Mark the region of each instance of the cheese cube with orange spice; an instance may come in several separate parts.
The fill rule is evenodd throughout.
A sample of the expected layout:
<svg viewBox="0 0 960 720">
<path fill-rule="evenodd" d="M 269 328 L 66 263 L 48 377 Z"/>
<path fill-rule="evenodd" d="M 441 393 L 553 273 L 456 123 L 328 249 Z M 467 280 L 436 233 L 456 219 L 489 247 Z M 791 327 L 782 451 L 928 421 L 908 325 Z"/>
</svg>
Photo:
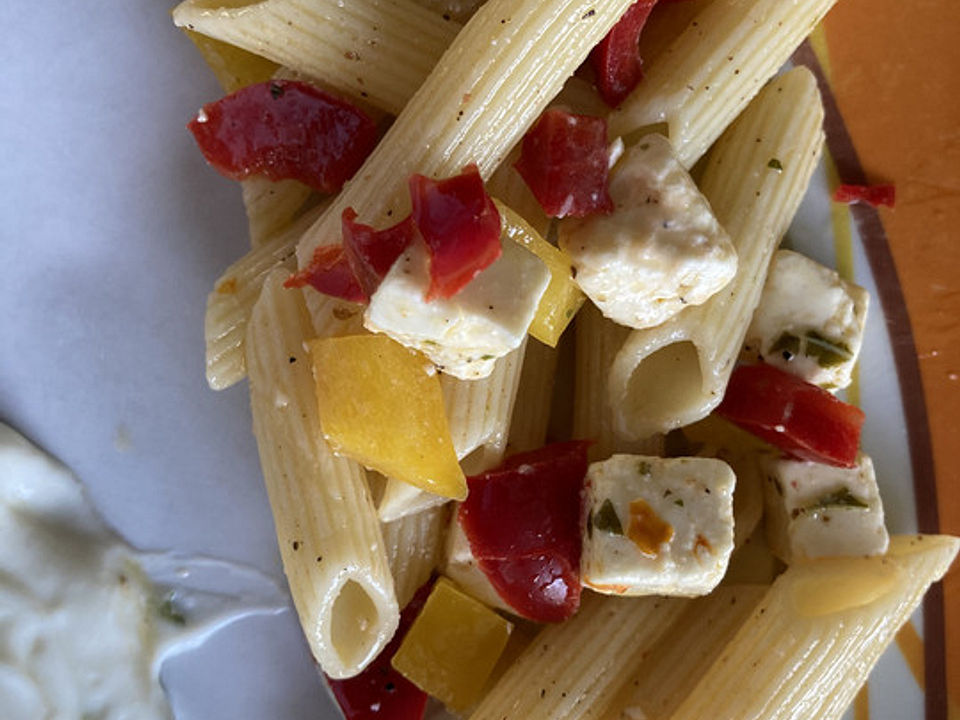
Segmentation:
<svg viewBox="0 0 960 720">
<path fill-rule="evenodd" d="M 466 481 L 457 459 L 446 417 L 440 382 L 433 366 L 426 358 L 383 335 L 359 335 L 315 340 L 310 345 L 322 431 L 333 450 L 377 471 L 438 495 L 463 500 L 467 495 Z"/>
<path fill-rule="evenodd" d="M 723 578 L 733 546 L 733 518 L 732 505 L 735 475 L 724 461 L 708 458 L 664 458 L 623 454 L 590 464 L 586 478 L 586 494 L 581 575 L 584 586 L 605 594 L 697 596 L 709 593 Z"/>
</svg>

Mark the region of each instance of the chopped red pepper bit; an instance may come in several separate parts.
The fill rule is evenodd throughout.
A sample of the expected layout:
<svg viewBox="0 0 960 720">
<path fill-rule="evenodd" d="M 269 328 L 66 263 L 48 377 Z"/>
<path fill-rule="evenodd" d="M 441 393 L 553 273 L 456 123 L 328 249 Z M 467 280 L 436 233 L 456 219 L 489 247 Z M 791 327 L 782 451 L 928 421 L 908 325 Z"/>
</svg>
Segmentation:
<svg viewBox="0 0 960 720">
<path fill-rule="evenodd" d="M 586 473 L 589 442 L 572 441 L 553 444 L 532 452 L 518 454 L 508 459 L 497 469 L 468 478 L 469 495 L 460 508 L 458 517 L 480 568 L 503 599 L 521 615 L 539 622 L 559 622 L 571 616 L 579 606 L 580 590 L 579 569 L 581 549 L 580 521 L 583 479 Z"/>
<path fill-rule="evenodd" d="M 360 675 L 344 680 L 327 679 L 330 689 L 347 720 L 421 720 L 424 714 L 428 696 L 392 667 L 391 662 L 410 627 L 422 609 L 434 586 L 434 578 L 420 588 L 401 613 L 399 625 L 394 637 L 375 660 Z"/>
<path fill-rule="evenodd" d="M 595 79 L 598 91 L 605 103 L 611 107 L 617 107 L 641 81 L 643 75 L 638 43 L 641 32 L 658 0 L 637 0 L 624 14 L 603 40 L 591 52 L 590 61 L 595 73 Z"/>
<path fill-rule="evenodd" d="M 207 161 L 221 173 L 238 181 L 252 175 L 263 175 L 272 180 L 295 179 L 326 194 L 336 192 L 360 167 L 377 142 L 378 131 L 375 123 L 363 111 L 342 99 L 302 82 L 276 80 L 245 87 L 215 102 L 207 104 L 188 125 Z"/>
<path fill-rule="evenodd" d="M 283 283 L 285 288 L 298 288 L 308 285 L 322 293 L 352 302 L 363 303 L 369 300 L 360 285 L 347 259 L 342 245 L 322 245 L 316 248 L 310 265 L 294 274 Z"/>
<path fill-rule="evenodd" d="M 408 216 L 397 224 L 382 230 L 375 230 L 374 227 L 354 222 L 358 215 L 353 208 L 346 208 L 342 215 L 342 232 L 344 252 L 351 268 L 364 292 L 368 297 L 373 295 L 382 280 L 397 259 L 414 239 L 418 233 L 412 216 Z"/>
<path fill-rule="evenodd" d="M 845 203 L 865 202 L 875 207 L 882 205 L 893 208 L 895 204 L 895 186 L 890 184 L 876 185 L 864 185 L 842 184 L 837 187 L 833 197 L 834 202 Z"/>
<path fill-rule="evenodd" d="M 429 250 L 431 283 L 426 296 L 427 300 L 452 297 L 471 281 L 476 275 L 495 261 L 501 254 L 499 213 L 486 190 L 476 165 L 469 165 L 458 175 L 438 181 L 415 173 L 409 180 L 413 219 Z"/>
<path fill-rule="evenodd" d="M 827 391 L 770 365 L 762 364 L 736 367 L 730 379 L 724 398 L 716 413 L 797 459 L 844 467 L 855 467 L 864 415 L 862 410 L 839 400 Z"/>
<path fill-rule="evenodd" d="M 523 139 L 520 158 L 515 166 L 548 216 L 557 217 L 581 217 L 596 213 L 611 213 L 615 207 L 608 191 L 609 157 L 606 119 L 597 117 L 571 114 L 558 109 L 546 110 Z"/>
</svg>

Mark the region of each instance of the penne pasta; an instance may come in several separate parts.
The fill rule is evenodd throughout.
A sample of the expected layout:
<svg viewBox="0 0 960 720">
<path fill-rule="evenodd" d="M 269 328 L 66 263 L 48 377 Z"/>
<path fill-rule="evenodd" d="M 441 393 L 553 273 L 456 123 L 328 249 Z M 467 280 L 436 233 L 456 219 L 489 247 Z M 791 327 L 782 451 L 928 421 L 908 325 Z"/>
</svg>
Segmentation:
<svg viewBox="0 0 960 720">
<path fill-rule="evenodd" d="M 510 424 L 507 453 L 511 454 L 532 450 L 545 444 L 550 417 L 551 403 L 558 357 L 558 350 L 535 340 L 528 340 L 519 381 L 518 391 Z"/>
<path fill-rule="evenodd" d="M 699 159 L 784 63 L 837 0 L 716 0 L 707 4 L 671 44 L 650 61 L 648 73 L 634 92 L 609 117 L 611 137 L 625 136 L 643 127 L 668 122 L 670 139 L 682 162 L 689 168 Z"/>
<path fill-rule="evenodd" d="M 419 513 L 407 515 L 394 521 L 381 524 L 384 545 L 394 583 L 396 597 L 400 607 L 404 607 L 418 590 L 431 576 L 440 563 L 444 544 L 444 535 L 448 520 L 448 512 L 446 506 L 437 506 Z"/>
<path fill-rule="evenodd" d="M 355 675 L 381 651 L 397 628 L 399 612 L 382 537 L 362 469 L 352 461 L 334 456 L 322 437 L 309 358 L 303 341 L 314 332 L 300 294 L 283 289 L 284 271 L 273 271 L 266 279 L 247 328 L 246 355 L 250 373 L 250 393 L 254 427 L 264 478 L 274 517 L 281 556 L 295 606 L 314 657 L 329 676 L 339 678 Z"/>
<path fill-rule="evenodd" d="M 705 416 L 720 403 L 761 291 L 771 257 L 799 205 L 819 157 L 823 139 L 823 110 L 814 77 L 806 68 L 797 68 L 771 82 L 719 141 L 706 162 L 700 187 L 733 241 L 739 255 L 738 271 L 730 284 L 702 305 L 689 307 L 658 327 L 631 332 L 617 354 L 611 367 L 608 400 L 615 409 L 615 430 L 630 438 L 642 438 L 691 423 Z"/>
<path fill-rule="evenodd" d="M 785 719 L 838 719 L 851 703 L 877 659 L 920 602 L 929 585 L 943 576 L 960 548 L 960 539 L 943 536 L 893 536 L 887 556 L 827 559 L 793 566 L 777 579 L 761 603 L 670 718 L 674 720 L 699 720 L 705 717 Z"/>
<path fill-rule="evenodd" d="M 251 0 L 230 2 L 226 0 L 185 0 L 173 10 L 173 18 L 176 25 L 247 50 L 307 76 L 314 77 L 341 92 L 374 105 L 392 114 L 398 114 L 421 84 L 459 31 L 459 24 L 424 8 L 411 0 L 300 0 Z"/>
<path fill-rule="evenodd" d="M 256 248 L 265 244 L 293 223 L 309 203 L 313 193 L 309 187 L 294 180 L 284 180 L 276 182 L 262 177 L 251 177 L 241 182 L 243 202 L 247 213 L 251 247 Z"/>
<path fill-rule="evenodd" d="M 612 598 L 586 593 L 577 616 L 562 624 L 546 626 L 480 703 L 470 718 L 474 720 L 568 720 L 597 717 L 613 700 L 624 683 L 631 679 L 630 671 L 669 629 L 690 601 L 678 598 Z"/>
</svg>

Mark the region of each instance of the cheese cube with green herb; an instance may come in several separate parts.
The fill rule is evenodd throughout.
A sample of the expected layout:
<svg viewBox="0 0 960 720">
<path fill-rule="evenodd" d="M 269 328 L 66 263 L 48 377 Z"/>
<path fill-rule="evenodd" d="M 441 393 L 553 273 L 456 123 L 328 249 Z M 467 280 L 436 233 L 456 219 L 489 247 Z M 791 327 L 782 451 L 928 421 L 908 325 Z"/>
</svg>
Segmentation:
<svg viewBox="0 0 960 720">
<path fill-rule="evenodd" d="M 384 333 L 406 346 L 422 352 L 444 372 L 462 379 L 479 379 L 491 374 L 496 359 L 519 347 L 525 336 L 551 278 L 550 271 L 536 255 L 512 240 L 502 242 L 502 256 L 482 271 L 453 297 L 425 301 L 425 294 L 430 284 L 429 257 L 423 243 L 415 242 L 398 258 L 372 297 L 364 316 L 364 326 L 373 332 Z"/>
<path fill-rule="evenodd" d="M 744 355 L 753 360 L 760 359 L 831 391 L 847 387 L 861 346 L 869 298 L 866 290 L 844 280 L 834 271 L 796 252 L 781 250 L 774 255 L 759 304 L 746 335 Z"/>
<path fill-rule="evenodd" d="M 846 468 L 784 458 L 768 458 L 764 461 L 766 524 L 768 544 L 774 554 L 788 563 L 821 557 L 876 555 L 885 553 L 890 539 L 884 524 L 884 513 L 871 459 L 865 455 L 860 455 L 856 467 Z"/>
<path fill-rule="evenodd" d="M 663 458 L 633 455 L 615 455 L 607 460 L 590 464 L 586 479 L 585 523 L 581 564 L 581 580 L 584 585 L 602 593 L 624 595 L 662 595 L 695 596 L 709 593 L 723 578 L 733 546 L 733 520 L 732 505 L 735 476 L 728 464 L 712 458 Z"/>
<path fill-rule="evenodd" d="M 701 304 L 731 281 L 737 269 L 737 255 L 731 240 L 717 221 L 708 202 L 677 157 L 669 141 L 660 134 L 647 135 L 629 149 L 611 170 L 609 192 L 616 208 L 612 214 L 566 219 L 559 224 L 559 245 L 570 256 L 577 283 L 604 315 L 619 324 L 637 328 L 655 327 L 688 306 Z"/>
</svg>

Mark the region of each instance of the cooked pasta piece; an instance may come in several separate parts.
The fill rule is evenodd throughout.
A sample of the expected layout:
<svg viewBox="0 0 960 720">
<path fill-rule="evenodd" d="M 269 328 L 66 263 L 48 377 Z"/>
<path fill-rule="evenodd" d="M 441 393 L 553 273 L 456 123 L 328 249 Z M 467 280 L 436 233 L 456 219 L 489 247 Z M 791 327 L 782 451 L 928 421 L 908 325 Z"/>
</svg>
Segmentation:
<svg viewBox="0 0 960 720">
<path fill-rule="evenodd" d="M 265 244 L 249 252 L 227 268 L 217 281 L 212 292 L 208 295 L 205 319 L 206 361 L 206 375 L 209 386 L 217 391 L 227 388 L 246 377 L 244 342 L 247 323 L 251 310 L 259 295 L 264 280 L 273 270 L 282 269 L 287 276 L 295 270 L 295 245 L 302 233 L 323 210 L 319 207 L 304 216 L 297 222 Z M 341 302 L 335 306 L 343 320 L 338 335 L 361 331 L 359 310 L 348 308 L 349 303 Z"/>
<path fill-rule="evenodd" d="M 689 168 L 699 159 L 763 86 L 776 73 L 837 0 L 714 0 L 695 16 L 683 32 L 649 64 L 645 78 L 637 88 L 609 118 L 611 137 L 628 134 L 646 126 L 666 122 L 669 126 L 669 136 L 682 162 Z"/>
<path fill-rule="evenodd" d="M 660 455 L 663 448 L 663 436 L 652 436 L 632 441 L 618 431 L 614 423 L 614 410 L 610 403 L 607 385 L 611 365 L 614 357 L 630 334 L 630 328 L 616 324 L 605 318 L 594 305 L 588 304 L 578 314 L 576 324 L 576 369 L 573 436 L 579 438 L 588 438 L 596 441 L 589 451 L 591 460 L 605 459 L 615 452 Z"/>
<path fill-rule="evenodd" d="M 546 627 L 480 703 L 470 720 L 571 720 L 596 717 L 608 706 L 626 681 L 632 679 L 631 671 L 679 617 L 690 600 L 675 598 L 608 598 L 586 592 L 578 614 L 565 623 Z"/>
<path fill-rule="evenodd" d="M 300 294 L 282 288 L 285 272 L 277 270 L 268 275 L 247 327 L 246 349 L 254 430 L 258 446 L 264 478 L 273 513 L 282 561 L 296 608 L 313 655 L 327 674 L 338 679 L 355 675 L 384 648 L 398 625 L 399 612 L 381 533 L 362 469 L 352 461 L 334 456 L 322 437 L 309 358 L 303 342 L 314 332 Z"/>
<path fill-rule="evenodd" d="M 921 600 L 928 587 L 943 576 L 957 553 L 960 539 L 946 536 L 914 536 L 892 537 L 888 554 L 882 557 L 833 558 L 793 566 L 776 580 L 758 607 L 672 716 L 671 720 L 700 720 L 706 717 L 823 720 L 839 718 L 856 695 L 876 661 Z"/>
<path fill-rule="evenodd" d="M 603 720 L 666 720 L 695 685 L 697 681 L 717 658 L 766 593 L 768 587 L 760 585 L 720 587 L 707 596 L 693 600 L 632 673 L 631 677 L 603 716 Z"/>
<path fill-rule="evenodd" d="M 264 245 L 290 225 L 305 209 L 312 195 L 312 190 L 307 186 L 295 180 L 272 181 L 264 177 L 251 177 L 241 181 L 243 200 L 247 215 L 251 245 L 254 249 Z"/>
<path fill-rule="evenodd" d="M 408 515 L 394 521 L 381 524 L 384 544 L 394 583 L 395 592 L 399 606 L 404 607 L 414 594 L 430 577 L 441 561 L 448 513 L 446 506 L 437 506 L 419 513 Z"/>
<path fill-rule="evenodd" d="M 536 341 L 528 341 L 519 381 L 519 385 L 510 425 L 507 453 L 511 454 L 537 449 L 545 444 L 547 435 L 558 355 L 557 349 Z"/>
<path fill-rule="evenodd" d="M 293 70 L 318 79 L 344 93 L 371 103 L 392 114 L 399 113 L 433 68 L 460 29 L 459 23 L 424 8 L 412 0 L 185 0 L 173 10 L 174 24 L 256 53 Z"/>
<path fill-rule="evenodd" d="M 725 134 L 707 159 L 700 187 L 733 241 L 739 256 L 738 272 L 728 286 L 700 306 L 687 308 L 659 327 L 631 332 L 611 365 L 608 400 L 615 409 L 616 430 L 628 437 L 640 438 L 689 424 L 707 415 L 721 401 L 759 297 L 772 255 L 795 213 L 818 160 L 823 140 L 823 110 L 814 76 L 806 68 L 797 68 L 772 81 Z"/>
</svg>

